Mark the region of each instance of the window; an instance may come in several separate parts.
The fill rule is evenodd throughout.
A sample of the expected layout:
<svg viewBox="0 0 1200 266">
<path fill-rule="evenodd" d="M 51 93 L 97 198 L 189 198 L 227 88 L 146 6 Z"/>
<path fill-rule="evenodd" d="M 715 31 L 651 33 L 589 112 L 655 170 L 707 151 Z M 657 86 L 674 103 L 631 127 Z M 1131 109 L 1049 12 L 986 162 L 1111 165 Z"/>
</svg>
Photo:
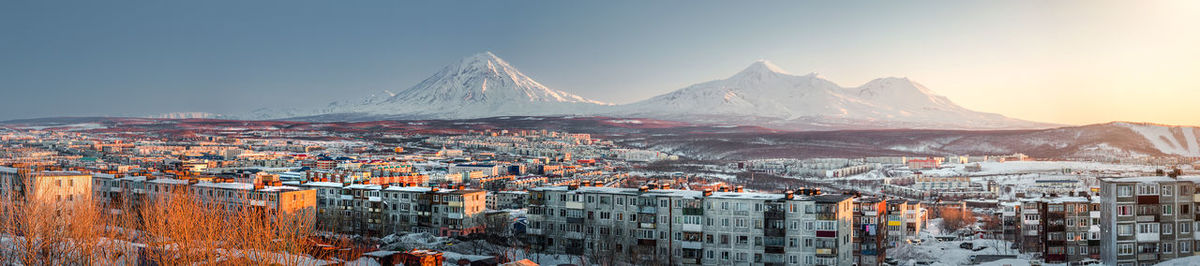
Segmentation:
<svg viewBox="0 0 1200 266">
<path fill-rule="evenodd" d="M 1153 233 L 1157 234 L 1159 229 L 1158 225 L 1154 223 L 1139 223 L 1138 225 L 1137 223 L 1138 229 L 1138 233 L 1141 234 L 1146 234 Z"/>
<path fill-rule="evenodd" d="M 1128 185 L 1119 185 L 1121 186 L 1117 186 L 1117 196 L 1120 197 L 1128 197 L 1132 196 L 1132 188 Z"/>
<path fill-rule="evenodd" d="M 1172 196 L 1173 194 L 1174 187 L 1171 185 L 1165 185 L 1161 186 L 1161 195 L 1164 196 Z"/>
<path fill-rule="evenodd" d="M 1188 222 L 1180 222 L 1178 226 L 1179 232 L 1179 233 L 1184 234 L 1190 233 L 1191 231 L 1191 224 Z"/>
<path fill-rule="evenodd" d="M 1178 248 L 1180 253 L 1190 253 L 1191 251 L 1191 241 L 1179 241 L 1178 244 Z"/>
<path fill-rule="evenodd" d="M 1133 206 L 1129 205 L 1118 205 L 1117 208 L 1117 215 L 1120 216 L 1129 216 L 1133 215 Z"/>
<path fill-rule="evenodd" d="M 1170 235 L 1174 233 L 1174 223 L 1162 223 L 1161 226 L 1161 231 L 1163 235 Z"/>
<path fill-rule="evenodd" d="M 1152 185 L 1138 185 L 1137 188 L 1138 195 L 1157 195 L 1159 194 L 1158 190 L 1159 186 L 1150 184 Z"/>
<path fill-rule="evenodd" d="M 1170 254 L 1174 252 L 1173 250 L 1174 244 L 1171 242 L 1161 243 L 1161 252 L 1165 254 Z"/>
<path fill-rule="evenodd" d="M 1174 205 L 1172 204 L 1165 204 L 1163 205 L 1162 206 L 1162 215 L 1173 215 L 1173 209 Z"/>
<path fill-rule="evenodd" d="M 1118 244 L 1118 255 L 1133 255 L 1134 253 L 1134 245 L 1132 244 Z"/>
</svg>

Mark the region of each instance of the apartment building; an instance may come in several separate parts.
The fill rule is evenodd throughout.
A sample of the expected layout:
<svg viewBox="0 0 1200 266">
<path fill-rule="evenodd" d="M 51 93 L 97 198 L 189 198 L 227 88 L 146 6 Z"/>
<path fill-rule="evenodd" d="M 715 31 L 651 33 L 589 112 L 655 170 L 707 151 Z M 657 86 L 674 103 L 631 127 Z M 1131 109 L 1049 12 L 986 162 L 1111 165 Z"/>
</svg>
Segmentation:
<svg viewBox="0 0 1200 266">
<path fill-rule="evenodd" d="M 855 262 L 858 265 L 881 265 L 886 258 L 887 200 L 880 198 L 858 198 L 854 199 L 853 228 L 853 235 Z"/>
<path fill-rule="evenodd" d="M 20 201 L 35 199 L 45 202 L 60 204 L 71 204 L 77 202 L 87 202 L 91 200 L 91 178 L 89 174 L 71 171 L 40 171 L 24 168 L 0 167 L 0 194 L 6 199 Z"/>
<path fill-rule="evenodd" d="M 1195 191 L 1197 178 L 1176 178 L 1160 176 L 1149 177 L 1101 178 L 1100 235 L 1100 253 L 1102 262 L 1107 265 L 1131 266 L 1136 265 L 1150 265 L 1176 258 L 1194 255 L 1196 217 L 1194 213 L 1196 195 Z"/>
<path fill-rule="evenodd" d="M 1000 236 L 1002 240 L 1010 241 L 1018 250 L 1023 243 L 1021 235 L 1022 215 L 1021 202 L 1011 201 L 1003 201 L 999 203 L 1000 211 L 999 215 L 1001 231 Z"/>
<path fill-rule="evenodd" d="M 184 194 L 210 207 L 223 209 L 227 211 L 239 211 L 246 210 L 257 211 L 272 216 L 289 214 L 304 215 L 312 215 L 316 208 L 316 191 L 283 185 L 278 181 L 261 181 L 257 183 L 238 183 L 229 178 L 202 178 L 182 179 L 148 176 L 119 176 L 108 174 L 89 175 L 89 179 L 94 185 L 90 191 L 97 203 L 110 209 L 117 210 L 127 208 L 137 210 L 151 204 L 155 204 L 172 196 Z"/>
<path fill-rule="evenodd" d="M 1020 202 L 1020 244 L 1020 252 L 1040 255 L 1043 251 L 1043 243 L 1041 240 L 1043 226 L 1040 212 L 1041 208 L 1041 204 L 1039 200 L 1033 199 L 1022 199 Z"/>
<path fill-rule="evenodd" d="M 487 193 L 488 198 L 486 204 L 488 205 L 488 209 L 496 210 L 511 209 L 518 209 L 525 208 L 528 201 L 527 201 L 529 194 L 527 191 L 497 191 L 499 192 Z"/>
<path fill-rule="evenodd" d="M 905 200 L 886 201 L 886 209 L 885 216 L 887 220 L 885 241 L 888 247 L 895 247 L 898 245 L 918 238 L 920 232 L 924 227 L 927 221 L 928 216 L 927 212 L 919 201 Z"/>
<path fill-rule="evenodd" d="M 673 189 L 557 186 L 530 189 L 527 233 L 530 242 L 538 252 L 559 253 L 581 255 L 603 263 L 608 260 L 637 264 L 692 265 L 848 265 L 853 263 L 852 218 L 853 204 L 849 195 L 776 194 L 733 191 L 725 192 L 677 190 Z M 610 256 L 623 253 L 628 256 Z"/>
<path fill-rule="evenodd" d="M 306 182 L 298 185 L 316 190 L 318 226 L 332 231 L 380 237 L 395 233 L 416 232 L 426 232 L 440 236 L 450 236 L 465 235 L 482 231 L 484 225 L 478 215 L 486 210 L 486 190 L 451 189 L 428 187 L 414 187 L 367 184 L 356 184 L 321 182 Z"/>
<path fill-rule="evenodd" d="M 1092 210 L 1098 208 L 1098 203 L 1093 204 L 1090 198 L 1069 196 L 1071 197 L 1056 197 L 1039 200 L 1040 229 L 1039 238 L 1041 245 L 1041 252 L 1046 263 L 1065 263 L 1073 261 L 1081 261 L 1085 259 L 1099 259 L 1099 242 L 1097 236 L 1093 236 L 1092 231 L 1093 219 L 1091 218 Z"/>
</svg>

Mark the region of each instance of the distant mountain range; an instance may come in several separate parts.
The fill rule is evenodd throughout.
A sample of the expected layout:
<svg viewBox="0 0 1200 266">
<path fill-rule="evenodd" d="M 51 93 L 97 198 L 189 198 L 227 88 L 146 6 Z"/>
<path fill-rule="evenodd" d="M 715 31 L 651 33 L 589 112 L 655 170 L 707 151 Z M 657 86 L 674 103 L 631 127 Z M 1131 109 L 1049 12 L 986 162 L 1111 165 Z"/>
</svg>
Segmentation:
<svg viewBox="0 0 1200 266">
<path fill-rule="evenodd" d="M 363 121 L 397 119 L 462 119 L 507 116 L 555 116 L 596 115 L 618 117 L 647 118 L 719 124 L 752 125 L 791 130 L 873 129 L 905 128 L 926 129 L 1025 129 L 1054 127 L 1058 125 L 1013 119 L 997 114 L 977 112 L 962 107 L 907 78 L 880 78 L 857 87 L 843 87 L 815 74 L 791 75 L 766 60 L 756 61 L 744 70 L 726 79 L 704 82 L 631 104 L 616 105 L 593 100 L 542 85 L 489 51 L 461 59 L 414 86 L 396 93 L 387 92 L 349 101 L 336 101 L 322 107 L 309 110 L 287 110 L 261 109 L 240 118 L 253 119 L 280 119 L 310 121 Z"/>
<path fill-rule="evenodd" d="M 162 134 L 226 134 L 239 131 L 276 131 L 287 132 L 315 130 L 359 135 L 364 132 L 406 134 L 443 134 L 483 129 L 541 129 L 585 133 L 623 145 L 660 151 L 695 159 L 737 160 L 761 158 L 807 158 L 830 157 L 984 155 L 1023 153 L 1038 158 L 1076 159 L 1109 161 L 1164 156 L 1200 157 L 1200 128 L 1194 127 L 1122 122 L 1045 129 L 999 130 L 890 129 L 822 131 L 783 131 L 754 126 L 731 126 L 687 123 L 652 119 L 589 116 L 563 117 L 505 116 L 473 119 L 342 122 L 252 121 L 204 119 L 170 119 L 91 117 L 26 119 L 0 122 L 0 135 L 11 129 L 60 131 L 135 132 Z M 342 137 L 326 136 L 318 140 L 338 140 Z"/>
</svg>

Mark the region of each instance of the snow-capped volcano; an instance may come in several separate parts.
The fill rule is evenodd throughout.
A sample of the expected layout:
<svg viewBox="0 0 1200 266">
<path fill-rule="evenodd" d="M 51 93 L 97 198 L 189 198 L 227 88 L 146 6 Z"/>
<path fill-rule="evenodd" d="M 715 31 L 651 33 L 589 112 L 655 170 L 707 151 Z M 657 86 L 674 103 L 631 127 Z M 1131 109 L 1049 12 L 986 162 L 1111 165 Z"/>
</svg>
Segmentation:
<svg viewBox="0 0 1200 266">
<path fill-rule="evenodd" d="M 816 74 L 792 75 L 766 60 L 759 60 L 730 78 L 701 83 L 648 99 L 619 107 L 613 113 L 621 115 L 673 119 L 688 119 L 709 122 L 764 125 L 779 128 L 805 129 L 876 128 L 1041 128 L 1049 125 L 1009 118 L 996 114 L 977 112 L 962 107 L 907 78 L 880 78 L 857 87 L 843 87 Z"/>
<path fill-rule="evenodd" d="M 358 100 L 332 102 L 324 108 L 307 115 L 299 115 L 295 112 L 286 112 L 282 117 L 315 116 L 354 120 L 395 118 L 418 119 L 456 119 L 516 115 L 568 115 L 592 113 L 607 104 L 562 91 L 549 88 L 527 76 L 505 61 L 490 52 L 483 52 L 462 59 L 446 67 L 414 86 L 396 93 L 386 92 L 386 95 L 374 95 Z"/>
<path fill-rule="evenodd" d="M 337 113 L 363 113 L 381 115 L 404 115 L 429 118 L 471 118 L 508 115 L 560 115 L 585 113 L 606 104 L 566 92 L 549 88 L 527 76 L 505 61 L 490 52 L 484 52 L 461 59 L 456 63 L 445 67 L 430 77 L 410 88 L 399 92 L 385 100 L 340 108 L 332 112 Z"/>
<path fill-rule="evenodd" d="M 843 87 L 816 74 L 794 75 L 765 60 L 759 60 L 729 78 L 701 83 L 631 104 L 614 105 L 592 100 L 567 92 L 549 88 L 527 76 L 489 51 L 462 58 L 412 87 L 395 93 L 388 91 L 354 100 L 335 101 L 322 107 L 278 110 L 261 109 L 248 116 L 255 119 L 280 119 L 359 121 L 389 119 L 464 119 L 509 116 L 597 115 L 619 117 L 640 117 L 695 122 L 765 126 L 780 129 L 802 129 L 932 128 L 949 129 L 988 129 L 1043 128 L 1054 125 L 1012 119 L 996 114 L 977 112 L 961 107 L 921 85 L 906 78 L 880 78 L 857 87 Z"/>
</svg>

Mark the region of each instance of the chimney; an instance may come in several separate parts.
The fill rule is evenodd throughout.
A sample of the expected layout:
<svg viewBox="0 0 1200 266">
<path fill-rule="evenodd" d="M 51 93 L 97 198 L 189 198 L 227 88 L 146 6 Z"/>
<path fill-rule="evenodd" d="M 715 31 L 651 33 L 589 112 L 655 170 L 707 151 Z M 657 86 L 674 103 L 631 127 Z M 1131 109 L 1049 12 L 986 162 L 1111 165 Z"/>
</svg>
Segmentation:
<svg viewBox="0 0 1200 266">
<path fill-rule="evenodd" d="M 385 183 L 386 184 L 382 184 L 381 186 L 381 190 L 383 190 L 387 189 L 390 185 Z"/>
<path fill-rule="evenodd" d="M 739 193 L 744 192 L 744 187 L 743 185 L 739 185 L 735 187 L 737 193 L 738 191 Z"/>
<path fill-rule="evenodd" d="M 644 186 L 639 187 L 639 192 L 647 192 L 649 189 L 649 187 L 644 185 Z"/>
<path fill-rule="evenodd" d="M 568 185 L 568 190 L 573 190 L 571 191 L 578 189 L 578 185 L 576 184 L 572 184 Z"/>
<path fill-rule="evenodd" d="M 821 189 L 819 188 L 814 188 L 812 193 L 814 194 L 812 195 L 821 195 L 822 193 L 821 194 Z"/>
<path fill-rule="evenodd" d="M 705 197 L 711 196 L 713 194 L 713 190 L 711 189 L 704 189 L 702 195 Z"/>
<path fill-rule="evenodd" d="M 788 191 L 785 191 L 785 199 L 790 200 L 794 199 L 794 191 L 790 190 L 786 190 Z"/>
</svg>

